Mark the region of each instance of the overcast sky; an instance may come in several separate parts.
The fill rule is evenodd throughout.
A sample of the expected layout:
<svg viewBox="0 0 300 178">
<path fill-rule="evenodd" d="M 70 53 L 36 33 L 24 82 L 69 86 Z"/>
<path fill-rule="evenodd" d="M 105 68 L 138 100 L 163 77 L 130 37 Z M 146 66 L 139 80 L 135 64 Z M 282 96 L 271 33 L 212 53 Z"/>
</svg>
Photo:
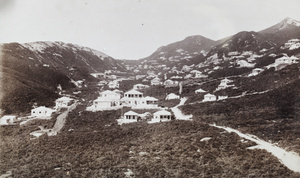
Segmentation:
<svg viewBox="0 0 300 178">
<path fill-rule="evenodd" d="M 159 47 L 181 40 L 188 36 L 195 35 L 201 35 L 211 39 L 216 40 L 238 33 L 240 31 L 258 31 L 276 24 L 286 17 L 290 17 L 300 21 L 300 0 L 0 0 L 0 43 L 16 42 L 51 41 L 61 41 L 89 47 L 98 50 L 118 59 L 137 59 L 147 57 Z"/>
</svg>

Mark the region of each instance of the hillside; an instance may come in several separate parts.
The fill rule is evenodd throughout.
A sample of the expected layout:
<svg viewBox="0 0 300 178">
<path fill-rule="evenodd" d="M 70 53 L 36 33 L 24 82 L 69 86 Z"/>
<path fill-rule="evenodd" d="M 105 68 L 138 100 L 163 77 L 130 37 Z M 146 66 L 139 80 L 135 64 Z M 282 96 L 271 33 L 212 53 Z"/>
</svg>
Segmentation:
<svg viewBox="0 0 300 178">
<path fill-rule="evenodd" d="M 214 41 L 205 37 L 198 35 L 194 36 L 190 36 L 186 38 L 185 39 L 159 48 L 152 54 L 148 57 L 140 60 L 143 64 L 149 64 L 147 65 L 158 64 L 164 64 L 168 65 L 168 66 L 177 62 L 188 60 L 196 56 L 201 55 L 205 56 L 210 48 L 214 45 Z"/>
<path fill-rule="evenodd" d="M 181 78 L 189 74 L 185 71 L 197 70 L 203 73 L 203 76 L 210 76 L 213 78 L 223 77 L 233 75 L 238 75 L 250 72 L 255 67 L 263 67 L 270 64 L 283 55 L 291 56 L 293 52 L 291 51 L 298 49 L 298 47 L 292 50 L 283 50 L 283 49 L 290 39 L 300 39 L 300 27 L 299 22 L 290 18 L 286 18 L 277 24 L 264 30 L 258 32 L 250 31 L 244 31 L 217 41 L 213 41 L 201 36 L 195 36 L 187 37 L 185 40 L 167 45 L 160 48 L 150 56 L 138 61 L 126 63 L 133 72 L 135 69 L 137 74 L 145 74 L 150 71 L 153 71 L 167 73 L 169 77 L 180 74 Z M 194 44 L 199 44 L 201 40 L 201 45 L 199 46 Z M 219 72 L 223 74 L 215 74 Z"/>
<path fill-rule="evenodd" d="M 1 73 L 2 71 L 1 80 L 3 84 L 1 89 L 2 97 L 0 109 L 1 108 L 5 114 L 29 112 L 33 105 L 42 105 L 51 106 L 54 104 L 54 100 L 58 97 L 58 91 L 57 87 L 60 86 L 64 90 L 69 90 L 76 87 L 76 81 L 94 80 L 89 73 L 96 72 L 103 72 L 107 70 L 125 71 L 125 67 L 111 57 L 92 49 L 76 45 L 59 42 L 36 42 L 32 43 L 19 44 L 17 43 L 3 44 L 1 46 Z"/>
</svg>

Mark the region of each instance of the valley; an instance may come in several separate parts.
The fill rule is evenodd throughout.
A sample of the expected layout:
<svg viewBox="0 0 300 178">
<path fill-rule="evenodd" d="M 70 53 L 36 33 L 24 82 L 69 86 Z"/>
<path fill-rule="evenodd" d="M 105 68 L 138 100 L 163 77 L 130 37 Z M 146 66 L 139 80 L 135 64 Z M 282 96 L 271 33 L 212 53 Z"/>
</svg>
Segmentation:
<svg viewBox="0 0 300 178">
<path fill-rule="evenodd" d="M 183 40 L 161 47 L 150 56 L 139 60 L 118 60 L 98 51 L 86 47 L 60 42 L 38 42 L 22 44 L 14 43 L 1 45 L 1 88 L 1 116 L 13 119 L 1 121 L 0 130 L 0 176 L 25 177 L 300 177 L 299 163 L 300 145 L 300 22 L 287 18 L 273 26 L 258 32 L 240 32 L 225 39 L 214 41 L 199 35 L 188 37 Z M 295 158 L 287 164 L 282 153 Z M 36 136 L 30 133 L 46 131 Z M 275 149 L 280 151 L 271 152 Z"/>
</svg>

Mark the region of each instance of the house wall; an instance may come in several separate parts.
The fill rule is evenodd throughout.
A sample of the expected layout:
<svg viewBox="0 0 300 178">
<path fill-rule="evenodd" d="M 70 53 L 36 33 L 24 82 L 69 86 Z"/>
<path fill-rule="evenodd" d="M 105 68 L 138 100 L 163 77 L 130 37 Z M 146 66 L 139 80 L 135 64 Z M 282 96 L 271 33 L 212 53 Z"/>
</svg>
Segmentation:
<svg viewBox="0 0 300 178">
<path fill-rule="evenodd" d="M 155 114 L 154 117 L 154 119 L 171 119 L 171 116 L 169 115 L 163 115 Z"/>
<path fill-rule="evenodd" d="M 136 115 L 125 115 L 125 119 L 130 119 L 137 120 L 138 118 L 138 116 Z"/>
<path fill-rule="evenodd" d="M 205 96 L 204 99 L 206 101 L 215 101 L 216 100 L 216 96 Z"/>
<path fill-rule="evenodd" d="M 112 107 L 115 107 L 120 105 L 120 102 L 118 101 L 94 101 L 93 104 L 94 108 L 97 109 L 108 109 Z"/>
<path fill-rule="evenodd" d="M 57 101 L 56 104 L 56 108 L 68 107 L 69 103 L 70 102 L 64 101 Z"/>
<path fill-rule="evenodd" d="M 51 115 L 53 111 L 52 111 L 48 109 L 34 109 L 31 111 L 31 115 L 33 116 L 42 117 L 46 117 L 51 116 Z"/>
</svg>

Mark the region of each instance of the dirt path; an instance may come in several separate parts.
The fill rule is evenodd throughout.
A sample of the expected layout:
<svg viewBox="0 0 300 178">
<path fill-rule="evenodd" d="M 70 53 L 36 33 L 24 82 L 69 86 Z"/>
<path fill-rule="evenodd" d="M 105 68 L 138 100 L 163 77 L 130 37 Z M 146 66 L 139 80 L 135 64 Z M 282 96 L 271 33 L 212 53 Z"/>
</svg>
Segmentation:
<svg viewBox="0 0 300 178">
<path fill-rule="evenodd" d="M 184 105 L 184 104 L 187 100 L 189 98 L 183 97 L 185 98 L 181 98 L 180 103 L 174 107 L 170 109 L 172 110 L 174 114 L 176 119 L 181 120 L 192 120 L 190 119 L 194 116 L 192 115 L 184 115 L 180 109 L 177 107 Z"/>
<path fill-rule="evenodd" d="M 58 116 L 54 126 L 51 130 L 51 131 L 47 133 L 49 135 L 47 136 L 52 136 L 57 135 L 57 134 L 63 127 L 66 121 L 66 119 L 68 115 L 69 112 L 76 108 L 77 104 L 77 103 L 72 104 L 74 105 L 69 106 L 69 108 Z"/>
<path fill-rule="evenodd" d="M 239 131 L 228 127 L 224 127 L 211 124 L 210 126 L 223 129 L 230 133 L 231 132 L 233 132 L 237 134 L 241 137 L 254 142 L 258 145 L 248 148 L 250 149 L 263 149 L 269 152 L 279 159 L 280 162 L 286 166 L 286 167 L 295 172 L 299 172 L 300 174 L 300 157 L 297 153 L 293 152 L 289 152 L 281 148 L 270 143 L 260 139 L 254 135 L 246 134 L 244 134 Z"/>
</svg>

